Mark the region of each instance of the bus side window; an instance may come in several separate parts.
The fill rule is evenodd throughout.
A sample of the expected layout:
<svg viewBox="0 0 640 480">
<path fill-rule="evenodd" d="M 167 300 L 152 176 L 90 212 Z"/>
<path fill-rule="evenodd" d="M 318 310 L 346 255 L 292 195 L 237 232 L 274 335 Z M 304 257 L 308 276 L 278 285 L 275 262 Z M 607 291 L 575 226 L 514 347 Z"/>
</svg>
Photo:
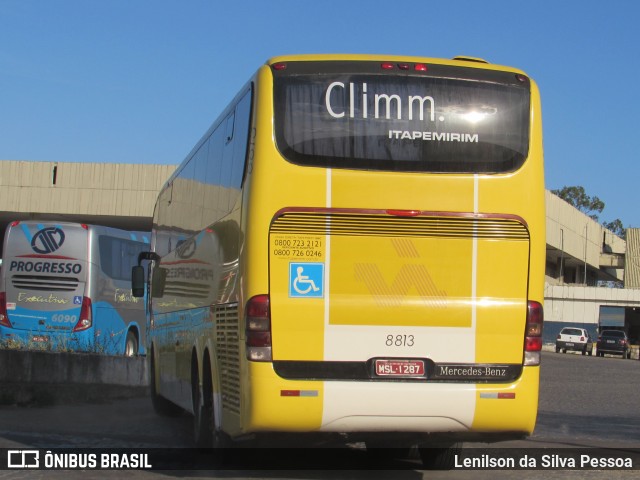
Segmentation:
<svg viewBox="0 0 640 480">
<path fill-rule="evenodd" d="M 208 225 L 212 224 L 224 216 L 224 212 L 220 208 L 218 200 L 219 199 L 222 170 L 222 157 L 224 149 L 224 124 L 217 127 L 210 137 L 209 142 L 207 161 L 206 183 L 208 187 L 206 191 L 206 198 L 204 202 L 204 223 Z"/>
<path fill-rule="evenodd" d="M 226 119 L 225 136 L 225 145 L 227 145 L 232 142 L 234 133 L 234 114 L 232 114 Z"/>
<path fill-rule="evenodd" d="M 146 247 L 144 244 L 133 241 L 105 235 L 100 235 L 98 242 L 100 250 L 100 262 L 103 273 L 112 279 L 130 281 L 131 268 L 136 264 L 139 252 Z"/>
<path fill-rule="evenodd" d="M 233 157 L 233 146 L 235 142 L 233 137 L 235 114 L 231 114 L 226 120 L 225 135 L 225 143 L 222 158 L 222 167 L 220 183 L 222 186 L 227 187 L 231 186 L 231 176 Z"/>
<path fill-rule="evenodd" d="M 242 185 L 243 173 L 244 175 L 250 125 L 251 103 L 251 90 L 239 101 L 235 111 L 235 131 L 232 172 L 231 173 L 231 187 L 235 189 L 240 189 Z"/>
</svg>

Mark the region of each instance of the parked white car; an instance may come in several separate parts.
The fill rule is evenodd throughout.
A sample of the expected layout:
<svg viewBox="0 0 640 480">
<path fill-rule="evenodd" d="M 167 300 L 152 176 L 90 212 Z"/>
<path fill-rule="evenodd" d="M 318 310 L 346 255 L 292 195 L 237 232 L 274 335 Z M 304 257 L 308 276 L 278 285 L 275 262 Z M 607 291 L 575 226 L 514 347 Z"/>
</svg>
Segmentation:
<svg viewBox="0 0 640 480">
<path fill-rule="evenodd" d="M 561 330 L 559 335 L 557 336 L 555 349 L 557 353 L 561 351 L 565 354 L 567 350 L 576 351 L 580 351 L 583 355 L 587 354 L 592 356 L 593 350 L 593 341 L 588 331 L 582 328 L 566 327 Z"/>
</svg>

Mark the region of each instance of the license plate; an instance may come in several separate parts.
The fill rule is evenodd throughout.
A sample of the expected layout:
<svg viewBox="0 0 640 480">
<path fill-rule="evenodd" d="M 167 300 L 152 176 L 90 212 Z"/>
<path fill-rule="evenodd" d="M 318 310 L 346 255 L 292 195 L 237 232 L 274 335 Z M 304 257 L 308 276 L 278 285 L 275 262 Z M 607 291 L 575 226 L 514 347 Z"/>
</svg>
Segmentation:
<svg viewBox="0 0 640 480">
<path fill-rule="evenodd" d="M 573 347 L 574 345 L 575 344 L 571 342 L 567 342 L 566 345 L 567 346 Z"/>
<path fill-rule="evenodd" d="M 425 365 L 423 360 L 415 360 L 377 359 L 375 363 L 375 369 L 376 375 L 381 376 L 415 377 L 420 377 L 425 375 Z"/>
<path fill-rule="evenodd" d="M 615 340 L 607 340 L 606 343 L 611 344 L 615 343 Z"/>
<path fill-rule="evenodd" d="M 36 343 L 46 343 L 49 341 L 49 337 L 47 336 L 41 335 L 37 335 L 32 337 L 32 341 Z"/>
</svg>

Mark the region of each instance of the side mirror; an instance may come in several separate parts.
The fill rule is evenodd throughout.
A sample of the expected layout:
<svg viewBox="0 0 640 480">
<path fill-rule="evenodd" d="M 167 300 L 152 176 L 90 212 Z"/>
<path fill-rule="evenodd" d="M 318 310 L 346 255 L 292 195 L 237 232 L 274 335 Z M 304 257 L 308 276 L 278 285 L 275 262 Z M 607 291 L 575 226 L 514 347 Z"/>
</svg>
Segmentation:
<svg viewBox="0 0 640 480">
<path fill-rule="evenodd" d="M 140 266 L 133 266 L 132 269 L 132 295 L 139 298 L 144 297 L 145 289 L 145 276 L 144 267 Z"/>
<path fill-rule="evenodd" d="M 132 274 L 131 278 L 132 288 L 132 296 L 139 298 L 144 297 L 145 289 L 145 278 L 144 267 L 141 266 L 142 260 L 159 261 L 160 257 L 154 252 L 140 252 L 138 256 L 138 265 L 132 267 Z"/>
<path fill-rule="evenodd" d="M 162 298 L 164 294 L 166 279 L 168 271 L 166 268 L 158 267 L 154 267 L 152 273 L 152 292 L 151 294 L 153 298 Z"/>
</svg>

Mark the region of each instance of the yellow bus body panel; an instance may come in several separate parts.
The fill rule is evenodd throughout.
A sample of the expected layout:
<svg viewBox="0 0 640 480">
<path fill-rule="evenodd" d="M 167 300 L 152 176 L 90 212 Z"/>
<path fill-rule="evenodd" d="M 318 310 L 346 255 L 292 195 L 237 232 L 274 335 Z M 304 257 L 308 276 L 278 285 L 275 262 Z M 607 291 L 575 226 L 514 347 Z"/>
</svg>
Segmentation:
<svg viewBox="0 0 640 480">
<path fill-rule="evenodd" d="M 249 370 L 252 397 L 247 405 L 245 430 L 250 432 L 257 431 L 311 432 L 319 430 L 321 426 L 323 407 L 323 382 L 313 381 L 287 381 L 277 376 L 270 363 L 251 363 Z M 297 395 L 282 393 L 287 392 L 299 392 Z"/>
<path fill-rule="evenodd" d="M 540 367 L 525 367 L 521 378 L 513 385 L 476 385 L 477 400 L 472 430 L 480 432 L 522 432 L 529 435 L 533 433 L 537 417 L 538 403 L 538 388 Z M 515 395 L 513 399 L 508 398 L 502 399 L 496 398 L 498 393 L 507 393 Z"/>
</svg>

